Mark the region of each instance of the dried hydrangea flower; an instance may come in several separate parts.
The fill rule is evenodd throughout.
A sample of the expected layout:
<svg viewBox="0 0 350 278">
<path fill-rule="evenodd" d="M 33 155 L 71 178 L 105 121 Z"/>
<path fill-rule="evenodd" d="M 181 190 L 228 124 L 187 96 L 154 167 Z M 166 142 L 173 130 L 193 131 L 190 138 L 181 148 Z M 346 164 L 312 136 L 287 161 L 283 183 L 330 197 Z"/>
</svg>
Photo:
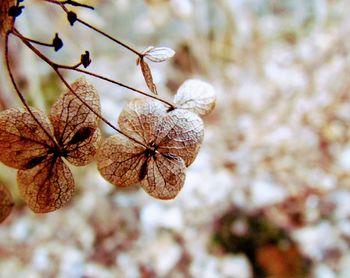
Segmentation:
<svg viewBox="0 0 350 278">
<path fill-rule="evenodd" d="M 163 199 L 173 199 L 181 189 L 185 180 L 185 170 L 194 160 L 197 154 L 204 135 L 203 121 L 195 113 L 182 109 L 176 109 L 168 112 L 163 104 L 155 100 L 145 99 L 133 99 L 124 109 L 120 115 L 118 121 L 120 128 L 127 136 L 116 134 L 106 139 L 99 149 L 97 157 L 98 168 L 102 176 L 114 185 L 124 187 L 139 183 L 147 193 L 156 198 Z"/>
<path fill-rule="evenodd" d="M 0 113 L 0 161 L 9 166 L 18 169 L 17 180 L 20 192 L 24 200 L 34 212 L 41 213 L 53 211 L 62 207 L 70 200 L 73 194 L 75 185 L 71 172 L 61 158 L 65 158 L 74 165 L 81 166 L 88 164 L 93 160 L 99 143 L 100 135 L 97 118 L 78 98 L 68 90 L 60 97 L 52 107 L 48 118 L 43 112 L 33 109 L 36 121 L 28 111 L 15 108 L 6 110 Z M 100 111 L 99 97 L 94 87 L 86 82 L 85 78 L 81 78 L 71 86 L 75 93 L 96 111 Z"/>
</svg>

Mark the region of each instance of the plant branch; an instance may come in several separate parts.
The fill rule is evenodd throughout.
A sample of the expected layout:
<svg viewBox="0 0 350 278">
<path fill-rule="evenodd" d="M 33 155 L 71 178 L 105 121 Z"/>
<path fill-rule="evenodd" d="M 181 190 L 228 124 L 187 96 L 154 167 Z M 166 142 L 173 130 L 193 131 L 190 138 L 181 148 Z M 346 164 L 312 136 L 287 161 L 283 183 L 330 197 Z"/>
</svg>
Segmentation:
<svg viewBox="0 0 350 278">
<path fill-rule="evenodd" d="M 85 21 L 78 18 L 75 20 L 105 37 L 123 47 L 127 49 L 135 54 L 141 58 L 145 55 L 143 54 L 120 40 L 115 38 L 101 30 L 93 26 Z M 43 0 L 45 1 L 54 4 L 59 5 L 68 15 L 69 10 L 65 7 L 66 1 L 62 2 L 54 0 Z"/>
<path fill-rule="evenodd" d="M 32 39 L 31 39 L 27 37 L 25 37 L 22 35 L 23 38 L 29 42 L 43 46 L 51 47 L 53 46 L 52 43 L 45 43 Z"/>
<path fill-rule="evenodd" d="M 94 10 L 94 7 L 84 4 L 76 2 L 77 1 L 69 0 L 64 1 L 50 0 L 44 0 L 47 2 L 54 3 L 52 4 L 65 5 L 69 5 L 79 7 L 87 8 L 93 10 Z"/>
<path fill-rule="evenodd" d="M 29 106 L 19 89 L 16 82 L 11 69 L 9 58 L 9 37 L 12 32 L 10 31 L 9 30 L 6 34 L 5 43 L 5 57 L 7 69 L 11 81 L 20 100 L 26 109 L 30 114 L 33 118 L 34 120 L 40 127 L 52 142 L 57 150 L 60 150 L 60 148 L 53 136 L 44 128 L 40 122 L 36 117 Z"/>
<path fill-rule="evenodd" d="M 176 106 L 170 102 L 167 101 L 153 94 L 149 94 L 145 92 L 132 87 L 114 80 L 97 74 L 92 72 L 87 71 L 82 69 L 76 68 L 65 67 L 63 68 L 68 69 L 83 73 L 94 77 L 117 85 L 128 89 L 135 92 L 143 95 L 157 100 L 164 103 L 165 104 L 170 107 L 171 111 L 172 110 L 176 109 Z"/>
</svg>

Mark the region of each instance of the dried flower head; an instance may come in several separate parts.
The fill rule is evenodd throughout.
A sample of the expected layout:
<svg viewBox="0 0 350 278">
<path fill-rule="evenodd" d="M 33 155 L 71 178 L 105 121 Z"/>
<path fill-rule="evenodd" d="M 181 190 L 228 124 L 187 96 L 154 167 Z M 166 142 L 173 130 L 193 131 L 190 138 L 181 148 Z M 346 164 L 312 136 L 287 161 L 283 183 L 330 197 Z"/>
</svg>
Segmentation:
<svg viewBox="0 0 350 278">
<path fill-rule="evenodd" d="M 104 178 L 115 185 L 124 187 L 139 183 L 147 193 L 156 198 L 163 199 L 173 199 L 181 189 L 185 180 L 185 170 L 194 160 L 197 154 L 204 135 L 203 121 L 194 113 L 181 109 L 176 109 L 168 112 L 163 104 L 155 100 L 143 99 L 133 99 L 124 109 L 120 115 L 118 121 L 120 128 L 128 137 L 118 134 L 112 136 L 105 140 L 98 152 L 97 159 L 99 171 Z"/>
<path fill-rule="evenodd" d="M 0 183 L 0 223 L 6 219 L 9 215 L 14 205 L 14 204 L 11 193 L 9 191 L 4 185 Z"/>
<path fill-rule="evenodd" d="M 74 191 L 74 182 L 71 172 L 61 158 L 67 159 L 71 163 L 78 166 L 86 165 L 92 161 L 97 150 L 100 137 L 97 118 L 75 95 L 68 91 L 60 97 L 52 107 L 48 118 L 43 112 L 33 109 L 33 113 L 36 119 L 26 110 L 13 108 L 0 113 L 0 161 L 9 166 L 18 169 L 17 177 L 20 193 L 27 204 L 34 212 L 41 213 L 53 211 L 60 208 L 70 200 Z M 72 85 L 74 92 L 96 111 L 100 111 L 99 97 L 93 86 L 87 83 L 85 79 L 81 78 Z"/>
</svg>

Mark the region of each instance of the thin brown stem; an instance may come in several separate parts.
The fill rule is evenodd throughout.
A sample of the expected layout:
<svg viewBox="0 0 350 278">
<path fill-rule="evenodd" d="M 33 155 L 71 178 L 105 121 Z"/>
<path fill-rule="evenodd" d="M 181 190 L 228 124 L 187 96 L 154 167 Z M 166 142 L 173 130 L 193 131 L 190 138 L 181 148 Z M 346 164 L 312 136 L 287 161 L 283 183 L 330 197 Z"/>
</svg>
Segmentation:
<svg viewBox="0 0 350 278">
<path fill-rule="evenodd" d="M 51 47 L 54 45 L 51 43 L 45 43 L 32 39 L 28 38 L 23 36 L 27 41 L 35 44 L 41 45 L 42 46 Z"/>
<path fill-rule="evenodd" d="M 34 120 L 38 125 L 44 132 L 52 142 L 57 150 L 60 150 L 60 148 L 56 141 L 49 131 L 47 131 L 36 117 L 27 103 L 20 90 L 18 87 L 11 69 L 9 58 L 9 37 L 11 33 L 11 31 L 6 32 L 5 45 L 5 57 L 7 69 L 9 76 L 11 81 L 20 100 L 26 109 L 30 114 Z"/>
<path fill-rule="evenodd" d="M 72 68 L 68 67 L 64 69 L 68 69 L 83 73 L 105 81 L 109 82 L 128 89 L 135 92 L 143 95 L 157 100 L 164 103 L 165 104 L 170 107 L 171 111 L 172 110 L 176 109 L 176 106 L 170 102 L 163 99 L 153 94 L 149 94 L 145 92 L 132 87 L 114 80 L 97 74 L 92 72 L 87 71 L 82 69 L 76 68 Z"/>
<path fill-rule="evenodd" d="M 77 21 L 89 28 L 102 35 L 114 42 L 122 46 L 132 52 L 139 56 L 140 58 L 144 56 L 142 53 L 136 50 L 120 40 L 117 39 L 109 35 L 101 30 L 100 30 L 88 23 L 78 18 Z"/>
<path fill-rule="evenodd" d="M 141 58 L 145 55 L 125 43 L 120 40 L 115 38 L 101 30 L 88 23 L 85 21 L 78 18 L 77 19 L 76 21 L 91 29 L 105 37 L 123 47 L 127 49 L 135 54 Z M 65 4 L 67 3 L 58 1 L 52 0 L 44 0 L 47 2 L 58 5 L 67 13 L 70 11 L 65 7 Z"/>
</svg>

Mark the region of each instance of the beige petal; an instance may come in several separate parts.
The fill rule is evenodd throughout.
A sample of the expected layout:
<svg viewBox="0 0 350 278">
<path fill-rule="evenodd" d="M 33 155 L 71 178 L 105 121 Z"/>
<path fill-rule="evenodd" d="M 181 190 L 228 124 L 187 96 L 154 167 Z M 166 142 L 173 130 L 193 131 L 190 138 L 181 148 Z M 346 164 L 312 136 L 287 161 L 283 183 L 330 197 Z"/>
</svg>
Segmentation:
<svg viewBox="0 0 350 278">
<path fill-rule="evenodd" d="M 66 157 L 68 161 L 75 165 L 81 166 L 89 163 L 93 160 L 99 144 L 100 134 L 98 127 L 98 117 L 84 104 L 69 90 L 64 93 L 61 96 L 51 108 L 50 119 L 54 127 L 55 135 L 60 146 L 62 146 L 67 154 Z M 96 112 L 100 114 L 100 103 L 98 94 L 95 88 L 84 78 L 80 78 L 76 82 L 72 84 L 72 88 L 76 94 Z"/>
<path fill-rule="evenodd" d="M 97 159 L 98 169 L 103 177 L 108 181 L 116 186 L 125 187 L 132 185 L 140 181 L 140 173 L 142 165 L 146 158 L 144 155 L 145 148 L 140 145 L 135 143 L 123 135 L 117 134 L 106 139 L 101 146 L 98 152 Z"/>
<path fill-rule="evenodd" d="M 45 213 L 57 210 L 67 204 L 70 200 L 74 192 L 75 184 L 70 170 L 64 163 L 61 158 L 50 155 L 47 159 L 32 169 L 26 170 L 19 170 L 17 176 L 17 180 L 20 192 L 27 205 L 36 213 Z"/>
<path fill-rule="evenodd" d="M 11 193 L 9 191 L 4 185 L 0 183 L 0 223 L 6 219 L 9 215 L 14 205 L 14 204 Z"/>
<path fill-rule="evenodd" d="M 9 109 L 0 113 L 0 161 L 11 167 L 19 169 L 28 169 L 34 167 L 44 159 L 45 159 L 51 149 L 53 149 L 54 144 L 44 131 L 32 117 L 30 113 L 23 109 Z M 47 132 L 52 134 L 52 128 L 46 116 L 40 111 L 33 109 L 33 112 L 36 118 L 47 131 Z"/>
<path fill-rule="evenodd" d="M 154 47 L 150 46 L 143 51 L 144 57 L 154 62 L 161 62 L 165 61 L 169 59 L 175 55 L 175 51 L 173 49 L 166 47 Z"/>
<path fill-rule="evenodd" d="M 145 191 L 152 196 L 159 199 L 171 199 L 175 198 L 183 186 L 185 179 L 185 166 L 184 161 L 180 158 L 171 155 L 165 156 L 158 153 L 153 157 L 148 158 L 147 163 L 147 172 L 146 177 L 142 180 L 141 184 Z"/>
<path fill-rule="evenodd" d="M 202 116 L 209 114 L 213 110 L 215 106 L 216 100 L 216 95 L 213 87 L 209 84 L 200 80 L 192 79 L 186 81 L 181 85 L 176 94 L 174 98 L 174 103 L 180 108 L 186 109 L 195 113 Z"/>
<path fill-rule="evenodd" d="M 182 158 L 184 161 L 186 166 L 188 166 L 193 162 L 197 155 L 204 136 L 204 127 L 203 122 L 199 116 L 189 111 L 182 109 L 175 109 L 167 114 L 160 123 L 157 129 L 159 132 L 156 142 L 158 146 L 158 151 L 163 154 L 168 154 L 175 155 Z"/>
<path fill-rule="evenodd" d="M 147 99 L 138 99 L 136 98 L 129 102 L 120 114 L 118 122 L 121 130 L 133 138 L 147 145 L 152 142 L 155 141 L 156 135 L 158 131 L 156 129 L 159 123 L 162 119 L 166 112 L 166 107 L 160 102 L 155 100 Z"/>
</svg>

